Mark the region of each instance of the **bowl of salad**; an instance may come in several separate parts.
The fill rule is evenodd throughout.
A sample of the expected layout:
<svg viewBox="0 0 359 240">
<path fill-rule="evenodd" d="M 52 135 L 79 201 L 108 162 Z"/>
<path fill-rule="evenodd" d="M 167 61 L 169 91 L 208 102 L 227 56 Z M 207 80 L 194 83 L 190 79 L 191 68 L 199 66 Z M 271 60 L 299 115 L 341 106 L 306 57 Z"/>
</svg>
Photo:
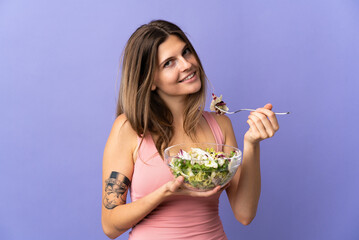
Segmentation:
<svg viewBox="0 0 359 240">
<path fill-rule="evenodd" d="M 189 189 L 196 191 L 207 191 L 219 186 L 224 186 L 231 180 L 241 163 L 242 159 L 242 153 L 238 148 L 222 144 L 208 143 L 193 143 L 189 144 L 180 144 L 169 147 L 165 149 L 164 154 L 165 160 L 175 178 L 182 176 L 184 177 L 184 186 Z"/>
</svg>

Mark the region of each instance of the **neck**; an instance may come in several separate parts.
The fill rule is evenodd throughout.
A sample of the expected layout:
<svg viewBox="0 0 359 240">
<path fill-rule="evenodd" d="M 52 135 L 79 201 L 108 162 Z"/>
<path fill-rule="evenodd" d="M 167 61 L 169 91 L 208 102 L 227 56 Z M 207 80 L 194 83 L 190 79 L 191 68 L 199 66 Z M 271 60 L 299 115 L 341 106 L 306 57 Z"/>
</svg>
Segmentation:
<svg viewBox="0 0 359 240">
<path fill-rule="evenodd" d="M 167 106 L 171 112 L 173 116 L 173 126 L 178 129 L 183 127 L 184 118 L 185 102 L 185 97 L 181 96 L 179 96 L 179 97 L 167 99 L 163 98 Z"/>
</svg>

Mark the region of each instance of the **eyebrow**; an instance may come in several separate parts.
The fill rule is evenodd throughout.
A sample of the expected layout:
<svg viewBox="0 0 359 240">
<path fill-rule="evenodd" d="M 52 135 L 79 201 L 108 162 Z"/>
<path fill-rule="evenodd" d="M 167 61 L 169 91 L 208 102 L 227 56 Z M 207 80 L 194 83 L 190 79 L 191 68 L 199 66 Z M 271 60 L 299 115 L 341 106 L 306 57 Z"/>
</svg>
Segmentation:
<svg viewBox="0 0 359 240">
<path fill-rule="evenodd" d="M 174 57 L 172 56 L 167 58 L 158 65 L 161 66 L 166 62 L 172 58 Z M 181 52 L 183 53 L 184 50 L 190 46 L 186 43 L 182 49 Z"/>
</svg>

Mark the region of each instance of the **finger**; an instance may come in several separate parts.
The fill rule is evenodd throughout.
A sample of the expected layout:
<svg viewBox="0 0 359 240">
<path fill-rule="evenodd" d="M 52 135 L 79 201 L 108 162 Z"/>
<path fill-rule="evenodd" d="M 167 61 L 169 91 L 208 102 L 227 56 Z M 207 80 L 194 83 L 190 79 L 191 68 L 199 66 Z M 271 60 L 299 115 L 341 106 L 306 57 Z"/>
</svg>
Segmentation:
<svg viewBox="0 0 359 240">
<path fill-rule="evenodd" d="M 172 192 L 176 192 L 178 189 L 182 184 L 184 180 L 184 177 L 182 176 L 180 176 L 176 178 L 173 183 L 170 187 L 170 191 Z"/>
<path fill-rule="evenodd" d="M 227 184 L 222 187 L 224 189 L 228 188 L 231 184 L 231 182 L 230 180 Z"/>
<path fill-rule="evenodd" d="M 250 131 L 252 131 L 252 133 L 255 133 L 253 134 L 258 133 L 259 135 L 259 131 L 256 126 L 254 122 L 248 117 L 247 123 L 248 123 L 250 127 Z"/>
<path fill-rule="evenodd" d="M 247 122 L 250 126 L 250 130 L 252 135 L 253 135 L 254 138 L 260 138 L 261 136 L 261 135 L 254 122 L 249 118 L 247 121 Z"/>
<path fill-rule="evenodd" d="M 279 125 L 277 119 L 277 118 L 274 112 L 265 108 L 260 108 L 256 109 L 256 111 L 264 114 L 267 116 L 272 125 L 274 130 L 277 131 L 279 129 Z"/>
<path fill-rule="evenodd" d="M 217 186 L 213 189 L 208 191 L 202 192 L 198 192 L 196 193 L 198 197 L 208 197 L 213 195 L 218 192 L 221 188 L 221 186 Z"/>
<path fill-rule="evenodd" d="M 208 197 L 213 195 L 219 191 L 221 187 L 219 186 L 218 186 L 213 189 L 208 191 L 200 192 L 195 191 L 191 190 L 184 190 L 183 194 L 184 193 L 185 193 L 193 197 Z"/>
<path fill-rule="evenodd" d="M 270 103 L 268 103 L 263 107 L 266 109 L 271 110 L 273 107 L 274 106 Z"/>
<path fill-rule="evenodd" d="M 268 138 L 268 135 L 264 126 L 261 119 L 252 112 L 252 113 L 247 117 L 253 121 L 259 132 L 262 139 Z"/>
<path fill-rule="evenodd" d="M 221 187 L 219 191 L 223 191 L 228 188 L 231 184 L 231 182 L 228 182 L 227 184 Z"/>
<path fill-rule="evenodd" d="M 252 112 L 251 115 L 257 116 L 259 118 L 263 125 L 268 136 L 271 137 L 275 134 L 275 131 L 273 127 L 271 122 L 267 119 L 267 116 L 262 113 L 256 112 Z"/>
</svg>

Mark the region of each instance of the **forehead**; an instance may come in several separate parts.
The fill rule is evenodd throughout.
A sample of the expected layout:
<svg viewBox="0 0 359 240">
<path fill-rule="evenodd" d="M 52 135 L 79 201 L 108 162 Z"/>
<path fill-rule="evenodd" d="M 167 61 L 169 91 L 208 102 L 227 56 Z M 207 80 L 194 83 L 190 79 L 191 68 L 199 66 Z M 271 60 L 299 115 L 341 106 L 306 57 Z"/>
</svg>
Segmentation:
<svg viewBox="0 0 359 240">
<path fill-rule="evenodd" d="M 182 54 L 182 51 L 186 44 L 184 41 L 183 41 L 178 37 L 174 35 L 170 35 L 163 43 L 159 45 L 158 50 L 158 57 L 159 63 L 160 63 L 170 57 L 176 56 L 178 54 Z"/>
</svg>

